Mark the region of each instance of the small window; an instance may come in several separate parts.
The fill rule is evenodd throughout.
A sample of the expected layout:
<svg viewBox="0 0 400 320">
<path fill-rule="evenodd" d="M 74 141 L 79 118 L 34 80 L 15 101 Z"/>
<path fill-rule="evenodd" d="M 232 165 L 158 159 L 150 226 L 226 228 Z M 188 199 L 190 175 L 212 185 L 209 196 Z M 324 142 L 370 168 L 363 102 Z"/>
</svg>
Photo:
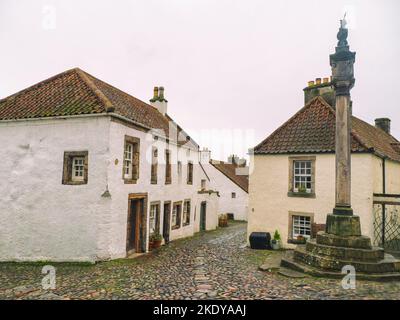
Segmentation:
<svg viewBox="0 0 400 320">
<path fill-rule="evenodd" d="M 151 184 L 157 184 L 158 164 L 158 152 L 157 148 L 153 148 L 152 153 L 152 157 L 151 174 Z"/>
<path fill-rule="evenodd" d="M 307 193 L 311 193 L 312 191 L 312 165 L 311 161 L 295 161 L 293 162 L 294 168 L 293 167 L 294 172 L 293 177 L 294 177 L 293 186 L 293 191 L 296 192 Z"/>
<path fill-rule="evenodd" d="M 236 193 L 234 192 L 232 192 L 231 196 L 232 198 L 236 198 Z"/>
<path fill-rule="evenodd" d="M 188 149 L 186 151 L 186 156 L 189 157 L 191 156 L 191 151 L 192 150 Z"/>
<path fill-rule="evenodd" d="M 166 170 L 165 175 L 165 184 L 171 184 L 172 179 L 171 174 L 171 154 L 170 150 L 166 150 L 165 153 Z"/>
<path fill-rule="evenodd" d="M 205 190 L 206 188 L 206 181 L 207 180 L 203 179 L 201 181 L 201 190 Z"/>
<path fill-rule="evenodd" d="M 84 157 L 74 157 L 72 160 L 72 181 L 84 181 Z"/>
<path fill-rule="evenodd" d="M 83 151 L 81 152 L 64 152 L 63 175 L 62 184 L 71 185 L 88 184 L 88 151 Z"/>
<path fill-rule="evenodd" d="M 140 139 L 133 137 L 125 136 L 124 150 L 123 159 L 123 178 L 125 181 L 125 183 L 136 183 L 139 177 L 139 161 Z"/>
<path fill-rule="evenodd" d="M 159 233 L 160 223 L 160 204 L 152 204 L 150 207 L 149 229 L 150 233 L 150 234 Z"/>
<path fill-rule="evenodd" d="M 295 239 L 299 236 L 302 236 L 306 238 L 310 238 L 311 234 L 311 217 L 307 216 L 301 216 L 295 215 L 291 217 L 293 218 L 292 226 L 293 230 L 292 231 L 293 239 Z"/>
<path fill-rule="evenodd" d="M 182 207 L 182 203 L 180 202 L 176 203 L 174 203 L 173 206 L 171 222 L 172 229 L 176 229 L 180 228 L 181 222 Z"/>
<path fill-rule="evenodd" d="M 124 179 L 132 179 L 132 170 L 133 152 L 133 144 L 129 143 L 128 142 L 125 146 L 124 159 Z"/>
<path fill-rule="evenodd" d="M 193 164 L 192 162 L 188 162 L 188 167 L 187 180 L 187 184 L 193 184 Z"/>
<path fill-rule="evenodd" d="M 190 200 L 186 200 L 184 203 L 183 218 L 183 225 L 185 226 L 190 224 L 191 205 L 191 204 Z"/>
</svg>

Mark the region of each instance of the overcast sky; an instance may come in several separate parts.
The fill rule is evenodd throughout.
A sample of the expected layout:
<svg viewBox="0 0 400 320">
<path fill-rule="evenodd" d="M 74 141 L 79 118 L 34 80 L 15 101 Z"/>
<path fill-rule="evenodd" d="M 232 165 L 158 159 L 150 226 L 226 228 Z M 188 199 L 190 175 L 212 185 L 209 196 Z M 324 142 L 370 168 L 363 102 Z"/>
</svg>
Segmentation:
<svg viewBox="0 0 400 320">
<path fill-rule="evenodd" d="M 73 0 L 0 0 L 0 98 L 5 97 L 35 83 L 71 68 L 78 67 L 146 102 L 151 99 L 153 85 L 164 85 L 169 114 L 201 144 L 213 148 L 213 158 L 224 158 L 231 152 L 244 154 L 248 148 L 257 144 L 303 106 L 303 89 L 309 80 L 330 75 L 329 56 L 334 51 L 339 23 L 344 11 L 348 12 L 350 49 L 357 52 L 355 70 L 356 85 L 352 91 L 353 114 L 371 123 L 378 117 L 392 118 L 392 133 L 400 139 L 400 105 L 399 98 L 400 56 L 400 0 L 365 1 L 317 0 L 288 1 L 242 0 L 87 0 L 83 1 Z M 233 134 L 236 140 L 232 143 L 230 138 Z"/>
</svg>

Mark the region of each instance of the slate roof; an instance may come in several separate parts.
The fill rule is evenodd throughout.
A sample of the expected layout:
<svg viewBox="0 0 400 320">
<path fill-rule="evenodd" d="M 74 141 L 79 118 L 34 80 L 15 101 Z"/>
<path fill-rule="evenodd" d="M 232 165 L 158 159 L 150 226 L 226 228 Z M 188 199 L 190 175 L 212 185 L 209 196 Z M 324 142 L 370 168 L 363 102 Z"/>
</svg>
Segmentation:
<svg viewBox="0 0 400 320">
<path fill-rule="evenodd" d="M 169 133 L 170 122 L 173 121 L 168 115 L 164 116 L 154 107 L 140 100 L 85 72 L 78 68 L 75 68 L 59 74 L 32 86 L 6 98 L 0 100 L 0 120 L 8 120 L 42 118 L 60 116 L 70 116 L 75 115 L 113 113 L 127 118 L 148 129 L 160 129 L 164 130 L 165 134 Z M 185 141 L 180 141 L 179 144 L 184 144 L 188 135 L 177 125 L 179 133 L 184 135 Z M 191 144 L 198 147 L 192 139 Z"/>
<path fill-rule="evenodd" d="M 233 182 L 246 192 L 248 193 L 248 188 L 249 182 L 248 175 L 238 175 L 236 170 L 238 166 L 234 164 L 228 163 L 221 161 L 211 160 L 210 163 L 213 166 Z"/>
<path fill-rule="evenodd" d="M 275 131 L 268 137 L 254 148 L 254 154 L 325 153 L 331 153 L 335 152 L 335 111 L 322 97 L 318 96 L 313 99 L 308 103 L 291 118 Z M 352 119 L 351 138 L 351 148 L 352 152 L 368 152 L 400 162 L 399 141 L 389 134 L 378 128 L 363 121 L 353 115 Z"/>
</svg>

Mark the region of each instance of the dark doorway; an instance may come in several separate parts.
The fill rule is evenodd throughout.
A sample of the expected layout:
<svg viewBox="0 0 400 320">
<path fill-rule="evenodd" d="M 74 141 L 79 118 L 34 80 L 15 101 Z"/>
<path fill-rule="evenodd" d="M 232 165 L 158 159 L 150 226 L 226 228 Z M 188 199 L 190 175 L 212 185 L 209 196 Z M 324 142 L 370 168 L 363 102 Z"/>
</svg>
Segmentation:
<svg viewBox="0 0 400 320">
<path fill-rule="evenodd" d="M 127 227 L 126 250 L 128 255 L 132 253 L 146 252 L 146 244 L 144 239 L 146 239 L 146 203 L 147 197 L 143 196 L 134 196 L 130 195 L 129 199 L 128 214 Z"/>
<path fill-rule="evenodd" d="M 165 202 L 164 205 L 163 225 L 163 237 L 165 241 L 166 245 L 167 244 L 169 243 L 170 229 L 170 222 L 171 206 L 171 202 Z"/>
<path fill-rule="evenodd" d="M 205 231 L 206 229 L 206 202 L 202 202 L 201 204 L 200 217 L 200 231 Z"/>
</svg>

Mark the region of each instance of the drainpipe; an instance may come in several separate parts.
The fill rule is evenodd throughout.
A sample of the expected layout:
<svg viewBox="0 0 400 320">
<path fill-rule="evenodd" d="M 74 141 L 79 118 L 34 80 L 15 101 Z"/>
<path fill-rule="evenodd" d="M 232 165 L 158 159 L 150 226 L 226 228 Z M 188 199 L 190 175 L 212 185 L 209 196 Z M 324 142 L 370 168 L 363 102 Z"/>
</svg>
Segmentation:
<svg viewBox="0 0 400 320">
<path fill-rule="evenodd" d="M 385 241 L 386 217 L 386 206 L 383 202 L 382 207 L 382 245 L 384 246 Z M 386 192 L 386 158 L 382 158 L 382 193 L 385 194 Z"/>
</svg>

